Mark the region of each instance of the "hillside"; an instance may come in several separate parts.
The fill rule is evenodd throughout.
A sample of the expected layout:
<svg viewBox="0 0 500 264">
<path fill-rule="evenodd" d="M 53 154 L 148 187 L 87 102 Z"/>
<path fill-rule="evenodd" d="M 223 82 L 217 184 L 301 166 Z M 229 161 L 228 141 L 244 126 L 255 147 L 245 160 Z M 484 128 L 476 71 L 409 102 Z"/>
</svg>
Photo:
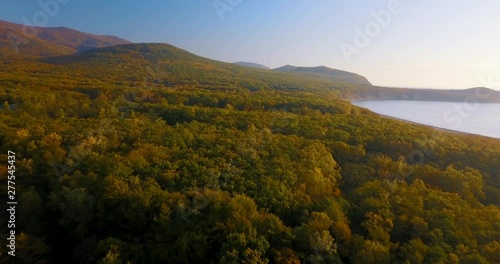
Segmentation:
<svg viewBox="0 0 500 264">
<path fill-rule="evenodd" d="M 171 45 L 159 43 L 149 43 L 147 44 L 126 44 L 91 50 L 81 53 L 44 59 L 45 65 L 61 66 L 78 69 L 75 71 L 90 78 L 106 79 L 110 82 L 121 83 L 129 83 L 133 85 L 144 84 L 151 81 L 158 85 L 179 86 L 189 86 L 206 87 L 212 89 L 232 90 L 245 89 L 250 91 L 271 90 L 305 91 L 323 93 L 330 89 L 340 89 L 353 90 L 356 84 L 343 81 L 336 81 L 310 76 L 305 76 L 282 72 L 277 72 L 261 69 L 243 67 L 230 63 L 221 62 L 201 57 Z M 119 65 L 119 71 L 108 65 Z M 63 77 L 67 71 L 63 71 L 60 76 Z M 87 72 L 88 67 L 93 69 Z"/>
<path fill-rule="evenodd" d="M 426 89 L 401 89 L 401 95 L 394 94 L 387 97 L 388 99 L 399 100 L 433 101 L 454 102 L 464 102 L 470 100 L 476 101 L 484 103 L 500 103 L 500 92 L 492 89 L 481 87 L 472 88 L 463 90 L 448 90 Z"/>
<path fill-rule="evenodd" d="M 126 44 L 132 42 L 113 36 L 102 36 L 85 33 L 63 27 L 52 28 L 34 27 L 29 27 L 0 20 L 0 57 L 7 57 L 17 56 L 26 57 L 44 57 L 61 55 L 65 55 L 97 48 L 121 44 Z"/>
<path fill-rule="evenodd" d="M 64 58 L 59 56 L 71 55 L 80 52 L 123 44 L 129 44 L 129 41 L 113 36 L 100 36 L 81 32 L 64 27 L 52 28 L 29 27 L 25 28 L 21 25 L 0 20 L 0 57 L 4 58 L 49 57 L 59 57 L 51 61 L 57 63 L 82 61 L 88 63 L 87 58 L 93 54 L 71 56 Z M 357 74 L 321 66 L 317 67 L 301 67 L 286 65 L 272 71 L 284 73 L 294 76 L 276 75 L 286 83 L 291 79 L 296 83 L 303 83 L 298 87 L 292 89 L 311 89 L 315 90 L 319 87 L 324 87 L 328 86 L 336 92 L 340 98 L 363 100 L 370 99 L 444 101 L 462 102 L 477 90 L 445 90 L 373 87 L 366 78 Z M 197 61 L 197 67 L 214 70 L 205 78 L 212 79 L 212 75 L 224 73 L 223 78 L 234 76 L 241 76 L 241 70 L 232 68 L 226 64 L 202 58 L 183 50 L 179 49 L 169 54 L 175 54 L 177 60 Z M 125 79 L 136 80 L 143 78 L 152 78 L 158 81 L 166 78 L 156 71 L 164 72 L 172 65 L 167 62 L 164 69 L 158 68 L 164 55 L 155 53 L 155 50 L 150 50 L 151 54 L 147 56 L 148 48 L 139 52 L 145 55 L 141 68 Z M 268 86 L 265 80 L 258 85 L 254 82 L 263 76 L 268 79 L 273 77 L 267 73 L 249 74 L 248 72 L 242 75 L 251 76 L 244 85 L 256 87 Z M 481 102 L 500 102 L 500 91 L 490 91 L 487 96 Z M 268 67 L 258 64 L 246 62 L 237 62 L 233 64 L 258 69 L 269 69 Z M 114 51 L 105 49 L 94 54 L 97 59 L 105 52 L 125 52 L 118 49 Z M 111 69 L 105 65 L 99 73 L 106 75 Z M 36 33 L 27 39 L 22 32 Z M 129 54 L 123 55 L 131 58 L 122 58 L 128 61 L 137 55 Z M 352 85 L 360 85 L 364 86 L 353 89 Z M 147 64 L 151 62 L 155 64 L 153 68 Z M 272 87 L 276 88 L 283 84 L 277 84 Z M 298 80 L 301 78 L 306 78 L 305 82 Z M 158 53 L 169 53 L 169 51 L 162 51 Z M 103 65 L 109 62 L 104 61 Z M 134 63 L 138 63 L 137 59 Z"/>
<path fill-rule="evenodd" d="M 275 71 L 299 74 L 305 76 L 330 80 L 339 81 L 358 84 L 371 86 L 371 83 L 364 77 L 357 74 L 345 71 L 333 69 L 324 66 L 312 67 L 301 67 L 287 65 L 272 70 Z"/>
<path fill-rule="evenodd" d="M 349 96 L 386 96 L 388 92 L 407 92 L 330 78 L 331 69 L 318 68 L 309 73 L 292 70 L 281 72 L 245 67 L 204 58 L 167 44 L 125 44 L 49 58 L 0 60 L 0 147 L 15 152 L 16 191 L 19 203 L 16 215 L 17 249 L 19 263 L 461 263 L 497 263 L 500 259 L 500 141 L 480 136 L 449 133 L 431 128 L 382 117 L 344 101 Z M 1 155 L 0 186 L 7 190 L 8 158 L 4 151 Z M 0 262 L 4 262 L 6 239 L 0 241 Z M 7 223 L 7 214 L 0 214 L 0 222 Z M 7 233 L 6 225 L 1 225 L 0 233 Z"/>
<path fill-rule="evenodd" d="M 248 62 L 244 62 L 240 61 L 241 62 L 234 62 L 234 64 L 247 67 L 260 69 L 264 69 L 269 70 L 270 68 L 266 66 L 260 64 Z"/>
</svg>

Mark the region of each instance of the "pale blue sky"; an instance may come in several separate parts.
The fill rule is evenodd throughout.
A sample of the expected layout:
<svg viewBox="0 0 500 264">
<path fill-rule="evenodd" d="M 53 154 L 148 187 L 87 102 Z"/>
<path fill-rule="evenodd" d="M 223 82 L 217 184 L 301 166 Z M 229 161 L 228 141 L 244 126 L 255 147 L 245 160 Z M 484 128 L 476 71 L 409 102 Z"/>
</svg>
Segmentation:
<svg viewBox="0 0 500 264">
<path fill-rule="evenodd" d="M 418 0 L 375 0 L 371 1 L 325 0 L 164 0 L 139 1 L 125 0 L 120 1 L 84 0 L 41 0 L 48 3 L 59 1 L 59 9 L 48 20 L 47 26 L 64 26 L 91 33 L 116 35 L 137 42 L 162 42 L 169 43 L 202 56 L 227 62 L 244 61 L 260 63 L 273 68 L 288 64 L 306 66 L 325 66 L 352 71 L 364 75 L 374 84 L 391 86 L 408 87 L 465 88 L 485 85 L 500 90 L 500 1 L 496 0 Z M 37 12 L 45 12 L 39 1 L 17 0 L 3 0 L 0 12 L 0 19 L 23 24 L 23 16 L 34 24 Z M 390 23 L 378 22 L 373 13 L 386 13 L 392 11 Z M 363 45 L 356 45 L 357 29 L 372 36 L 365 37 Z M 348 56 L 341 50 L 347 47 L 356 52 Z M 219 11 L 213 6 L 218 3 Z"/>
</svg>

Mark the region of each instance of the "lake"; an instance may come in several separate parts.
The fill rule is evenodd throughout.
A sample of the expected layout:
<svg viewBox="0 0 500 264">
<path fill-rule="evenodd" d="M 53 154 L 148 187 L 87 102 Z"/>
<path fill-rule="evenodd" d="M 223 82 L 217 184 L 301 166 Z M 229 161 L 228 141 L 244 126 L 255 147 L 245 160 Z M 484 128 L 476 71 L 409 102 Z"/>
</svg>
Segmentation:
<svg viewBox="0 0 500 264">
<path fill-rule="evenodd" d="M 370 110 L 377 113 L 393 117 L 431 126 L 496 138 L 500 138 L 500 104 L 496 103 L 487 104 L 470 102 L 465 102 L 461 103 L 455 102 L 440 102 L 418 101 L 388 100 L 374 100 L 372 101 L 352 101 L 353 104 Z"/>
</svg>

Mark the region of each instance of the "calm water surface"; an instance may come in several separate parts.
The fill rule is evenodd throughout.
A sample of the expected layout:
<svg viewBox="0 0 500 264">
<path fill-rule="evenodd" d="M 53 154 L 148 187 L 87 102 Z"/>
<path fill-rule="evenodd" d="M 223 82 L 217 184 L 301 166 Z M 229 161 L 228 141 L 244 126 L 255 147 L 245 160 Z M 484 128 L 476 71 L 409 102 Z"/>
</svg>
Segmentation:
<svg viewBox="0 0 500 264">
<path fill-rule="evenodd" d="M 500 138 L 500 104 L 483 104 L 470 102 L 466 103 L 442 102 L 412 101 L 386 100 L 375 100 L 373 101 L 352 101 L 353 104 L 370 110 L 377 113 L 427 125 L 469 133 L 482 135 L 496 138 Z"/>
</svg>

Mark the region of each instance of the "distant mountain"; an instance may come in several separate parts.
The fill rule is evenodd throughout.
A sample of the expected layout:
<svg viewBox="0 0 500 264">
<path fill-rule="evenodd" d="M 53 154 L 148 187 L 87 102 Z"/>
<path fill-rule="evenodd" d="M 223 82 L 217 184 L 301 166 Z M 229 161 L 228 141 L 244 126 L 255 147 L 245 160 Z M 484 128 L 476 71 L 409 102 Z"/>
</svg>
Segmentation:
<svg viewBox="0 0 500 264">
<path fill-rule="evenodd" d="M 92 49 L 122 44 L 132 43 L 130 41 L 113 36 L 103 36 L 90 34 L 63 27 L 51 28 L 33 27 L 29 27 L 0 20 L 0 57 L 46 57 L 63 55 L 67 55 Z"/>
<path fill-rule="evenodd" d="M 467 102 L 474 103 L 475 101 L 480 102 L 500 102 L 500 91 L 496 91 L 492 89 L 481 87 L 474 88 L 463 90 L 445 90 L 423 89 L 409 89 L 407 93 L 400 99 L 407 99 L 424 101 L 459 102 Z"/>
<path fill-rule="evenodd" d="M 232 63 L 234 64 L 247 67 L 261 69 L 265 69 L 269 70 L 270 68 L 264 65 L 258 64 L 257 63 L 245 62 L 239 61 L 241 62 L 236 62 Z"/>
<path fill-rule="evenodd" d="M 42 59 L 46 66 L 56 65 L 65 67 L 54 67 L 58 72 L 57 77 L 63 79 L 70 78 L 69 71 L 73 75 L 77 73 L 86 78 L 100 79 L 119 84 L 132 86 L 150 85 L 181 88 L 194 87 L 214 90 L 221 89 L 227 91 L 244 90 L 253 91 L 305 91 L 322 93 L 336 89 L 351 90 L 355 89 L 359 85 L 313 76 L 306 76 L 298 74 L 251 68 L 205 58 L 168 44 L 160 43 L 134 43 L 95 49 L 69 55 L 46 58 Z"/>
<path fill-rule="evenodd" d="M 350 83 L 366 85 L 371 86 L 371 83 L 364 77 L 360 75 L 353 73 L 345 71 L 334 69 L 329 68 L 324 66 L 312 67 L 299 67 L 290 65 L 286 65 L 272 70 L 274 71 L 291 73 L 298 74 L 305 76 L 319 78 L 328 80 L 339 81 Z"/>
<path fill-rule="evenodd" d="M 500 92 L 489 88 L 479 87 L 462 90 L 450 90 L 428 89 L 397 88 L 378 87 L 374 87 L 373 91 L 378 91 L 375 93 L 363 93 L 359 98 L 366 99 L 395 100 L 429 101 L 444 102 L 467 102 L 472 104 L 476 102 L 483 103 L 500 103 Z"/>
<path fill-rule="evenodd" d="M 158 43 L 139 43 L 137 44 L 129 44 L 117 45 L 94 49 L 67 56 L 61 56 L 47 59 L 47 61 L 56 62 L 64 62 L 64 63 L 81 61 L 85 63 L 102 61 L 103 63 L 111 65 L 114 63 L 126 60 L 130 62 L 137 62 L 137 60 L 145 60 L 149 62 L 162 62 L 185 61 L 186 63 L 203 60 L 214 62 L 214 61 L 198 56 L 187 51 L 168 44 Z"/>
<path fill-rule="evenodd" d="M 282 90 L 299 90 L 318 91 L 326 89 L 334 90 L 338 97 L 349 100 L 368 100 L 372 99 L 385 100 L 407 100 L 463 102 L 468 98 L 478 98 L 480 102 L 500 102 L 500 92 L 484 88 L 475 88 L 464 90 L 446 90 L 424 89 L 394 88 L 373 86 L 361 76 L 353 73 L 321 67 L 310 68 L 304 67 L 286 66 L 275 70 L 263 71 L 259 69 L 242 67 L 232 63 L 226 63 L 205 58 L 168 44 L 158 43 L 130 44 L 118 45 L 90 50 L 70 55 L 45 58 L 45 62 L 50 64 L 63 65 L 85 75 L 89 78 L 96 78 L 106 80 L 114 79 L 116 83 L 128 82 L 132 85 L 139 81 L 151 81 L 159 85 L 172 86 L 203 86 L 212 89 L 223 89 L 244 88 L 253 91 L 265 89 Z"/>
</svg>

